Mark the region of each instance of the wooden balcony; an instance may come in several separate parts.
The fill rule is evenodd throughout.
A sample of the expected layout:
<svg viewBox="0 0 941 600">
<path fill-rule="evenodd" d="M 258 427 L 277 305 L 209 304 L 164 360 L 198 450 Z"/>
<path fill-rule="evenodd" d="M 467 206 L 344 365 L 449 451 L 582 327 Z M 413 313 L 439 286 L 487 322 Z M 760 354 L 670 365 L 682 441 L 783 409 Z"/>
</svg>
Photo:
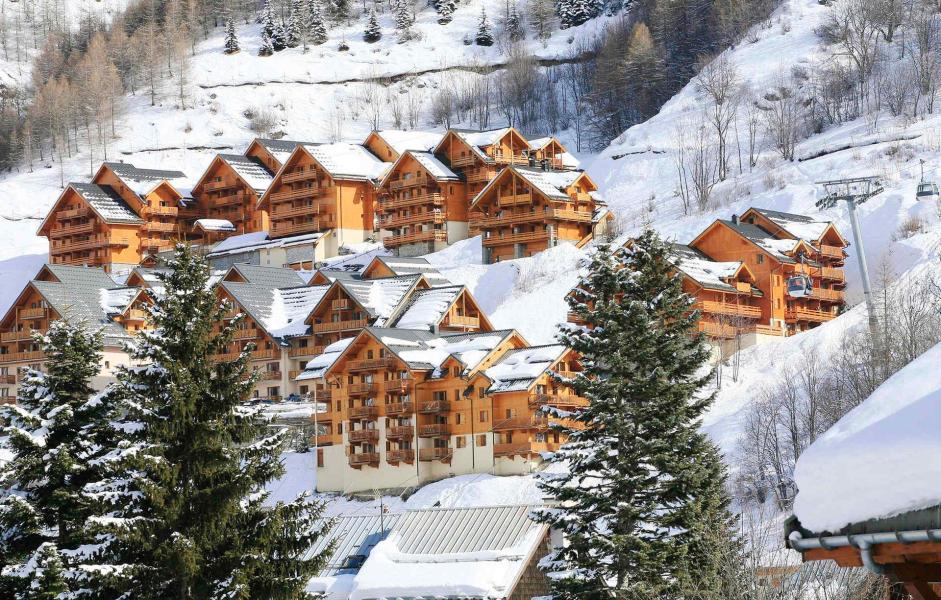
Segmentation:
<svg viewBox="0 0 941 600">
<path fill-rule="evenodd" d="M 350 310 L 354 308 L 354 304 L 351 299 L 347 298 L 339 298 L 341 299 L 336 299 L 331 302 L 331 306 L 332 310 L 339 311 L 346 310 Z"/>
<path fill-rule="evenodd" d="M 393 426 L 388 428 L 386 432 L 386 437 L 390 439 L 413 439 L 415 436 L 415 430 L 413 426 L 408 425 L 406 426 Z"/>
<path fill-rule="evenodd" d="M 175 243 L 171 240 L 160 238 L 146 237 L 148 238 L 142 238 L 140 243 L 141 247 L 146 248 L 165 248 L 170 247 Z"/>
<path fill-rule="evenodd" d="M 514 195 L 498 196 L 498 206 L 503 207 L 525 205 L 531 205 L 533 202 L 533 196 L 530 192 L 529 194 L 518 194 Z"/>
<path fill-rule="evenodd" d="M 209 202 L 212 208 L 237 205 L 242 205 L 250 198 L 243 191 L 239 191 L 232 194 L 217 196 L 218 197 L 208 199 Z M 210 217 L 232 220 L 231 213 L 224 213 L 214 212 Z"/>
<path fill-rule="evenodd" d="M 467 183 L 472 184 L 480 184 L 487 183 L 493 179 L 496 175 L 496 171 L 486 168 L 482 168 L 475 171 L 476 172 L 467 173 L 465 178 Z"/>
<path fill-rule="evenodd" d="M 845 293 L 841 290 L 820 288 L 816 287 L 812 291 L 812 298 L 830 302 L 837 302 L 841 303 L 845 301 Z"/>
<path fill-rule="evenodd" d="M 387 451 L 387 462 L 394 464 L 403 462 L 408 463 L 413 463 L 415 458 L 415 452 L 411 449 L 402 449 L 400 450 L 391 450 Z"/>
<path fill-rule="evenodd" d="M 430 241 L 447 241 L 447 230 L 429 230 L 390 236 L 383 239 L 383 243 L 388 247 L 394 247 L 406 244 Z"/>
<path fill-rule="evenodd" d="M 579 396 L 562 394 L 530 394 L 528 403 L 531 408 L 535 408 L 547 405 L 567 409 L 575 409 L 588 407 L 589 402 L 587 399 Z"/>
<path fill-rule="evenodd" d="M 377 443 L 379 439 L 379 431 L 375 429 L 356 429 L 348 431 L 348 438 L 351 443 Z"/>
<path fill-rule="evenodd" d="M 0 354 L 0 363 L 14 363 L 36 361 L 41 361 L 45 359 L 43 351 L 23 351 L 21 352 L 13 352 Z"/>
<path fill-rule="evenodd" d="M 61 221 L 76 218 L 85 217 L 91 215 L 91 209 L 87 206 L 83 206 L 67 210 L 63 210 L 56 213 L 56 219 Z"/>
<path fill-rule="evenodd" d="M 18 309 L 17 314 L 20 319 L 28 319 L 45 318 L 49 313 L 50 309 L 46 307 L 26 307 Z"/>
<path fill-rule="evenodd" d="M 452 409 L 449 401 L 428 401 L 426 402 L 422 402 L 419 407 L 419 413 L 424 414 L 435 414 L 444 412 L 448 412 Z"/>
<path fill-rule="evenodd" d="M 451 424 L 445 423 L 432 423 L 434 424 L 420 425 L 419 428 L 419 437 L 425 438 L 432 437 L 448 436 L 451 435 L 452 428 Z"/>
<path fill-rule="evenodd" d="M 282 378 L 282 371 L 263 370 L 259 370 L 259 381 L 280 381 Z"/>
<path fill-rule="evenodd" d="M 492 427 L 492 431 L 507 431 L 518 430 L 541 429 L 548 427 L 549 423 L 548 417 L 539 414 L 525 416 L 515 417 L 496 422 Z"/>
<path fill-rule="evenodd" d="M 106 248 L 110 246 L 117 247 L 126 247 L 130 245 L 129 238 L 117 238 L 113 239 L 107 234 L 90 235 L 87 239 L 70 239 L 68 238 L 52 242 L 51 246 L 53 250 L 60 253 L 102 248 Z"/>
<path fill-rule="evenodd" d="M 94 231 L 95 223 L 91 221 L 72 225 L 64 225 L 50 230 L 49 235 L 50 239 L 56 239 L 68 236 L 84 234 L 89 234 Z"/>
<path fill-rule="evenodd" d="M 529 158 L 525 156 L 515 155 L 495 155 L 491 157 L 497 164 L 504 165 L 529 166 Z"/>
<path fill-rule="evenodd" d="M 494 235 L 484 238 L 482 243 L 486 247 L 491 247 L 519 243 L 526 243 L 544 241 L 548 241 L 549 237 L 549 231 L 543 230 L 530 232 L 511 233 L 501 236 Z"/>
<path fill-rule="evenodd" d="M 444 196 L 438 193 L 434 193 L 424 195 L 405 198 L 396 198 L 388 197 L 380 198 L 379 203 L 379 209 L 386 212 L 397 209 L 414 206 L 427 205 L 432 208 L 444 206 L 445 200 Z"/>
<path fill-rule="evenodd" d="M 5 384 L 12 385 L 16 384 L 16 376 L 13 374 L 0 374 L 0 384 Z"/>
<path fill-rule="evenodd" d="M 317 356 L 323 353 L 325 346 L 321 345 L 311 345 L 303 347 L 294 347 L 289 350 L 289 357 L 308 357 Z"/>
<path fill-rule="evenodd" d="M 288 221 L 273 221 L 271 225 L 271 234 L 274 236 L 285 236 L 297 234 L 312 233 L 320 232 L 325 223 L 319 219 L 315 219 L 311 221 L 299 223 L 295 223 Z"/>
<path fill-rule="evenodd" d="M 524 443 L 498 444 L 494 445 L 494 456 L 498 458 L 504 457 L 537 455 L 542 452 L 553 452 L 558 450 L 561 445 L 557 443 L 535 442 L 526 442 Z"/>
<path fill-rule="evenodd" d="M 355 453 L 349 455 L 349 465 L 354 468 L 360 468 L 364 466 L 378 466 L 380 459 L 379 453 L 371 452 L 365 453 Z"/>
<path fill-rule="evenodd" d="M 143 229 L 147 231 L 171 233 L 177 231 L 177 223 L 169 223 L 152 221 L 144 224 Z"/>
<path fill-rule="evenodd" d="M 747 332 L 749 327 L 737 327 L 728 323 L 719 323 L 702 319 L 699 323 L 699 330 L 704 333 L 707 337 L 717 339 L 730 339 L 735 338 L 738 334 Z"/>
<path fill-rule="evenodd" d="M 799 307 L 785 311 L 785 320 L 789 322 L 807 321 L 808 322 L 826 322 L 836 317 L 836 313 L 829 311 L 824 311 Z"/>
<path fill-rule="evenodd" d="M 449 448 L 428 448 L 419 450 L 419 460 L 423 462 L 427 462 L 439 460 L 440 461 L 449 461 L 453 455 L 453 449 Z"/>
<path fill-rule="evenodd" d="M 357 406 L 349 409 L 349 414 L 351 419 L 374 419 L 378 418 L 378 406 Z"/>
<path fill-rule="evenodd" d="M 273 205 L 271 212 L 272 219 L 283 219 L 297 216 L 314 215 L 320 213 L 322 205 L 320 202 L 311 202 L 296 206 L 289 206 L 277 204 Z"/>
<path fill-rule="evenodd" d="M 354 360 L 348 362 L 348 369 L 351 371 L 356 371 L 377 370 L 390 368 L 395 365 L 395 359 L 391 357 L 381 357 L 383 358 Z"/>
<path fill-rule="evenodd" d="M 383 382 L 383 388 L 385 392 L 393 394 L 406 394 L 411 390 L 412 384 L 412 379 L 394 379 Z"/>
<path fill-rule="evenodd" d="M 436 183 L 435 179 L 424 177 L 412 177 L 408 178 L 389 181 L 389 190 L 396 190 L 408 188 L 435 185 Z"/>
<path fill-rule="evenodd" d="M 148 314 L 146 310 L 140 309 L 131 309 L 126 312 L 124 317 L 125 321 L 146 321 L 148 318 Z"/>
<path fill-rule="evenodd" d="M 761 317 L 761 308 L 756 306 L 715 301 L 701 301 L 694 304 L 694 308 L 699 310 L 703 313 L 716 314 L 753 319 L 757 319 Z"/>
<path fill-rule="evenodd" d="M 155 206 L 146 208 L 146 213 L 150 215 L 161 216 L 171 216 L 175 217 L 179 215 L 179 210 L 177 207 L 165 206 Z"/>
<path fill-rule="evenodd" d="M 289 183 L 308 180 L 317 178 L 319 172 L 315 169 L 311 168 L 309 169 L 299 169 L 284 173 L 281 177 L 281 182 L 285 183 Z"/>
<path fill-rule="evenodd" d="M 457 326 L 471 328 L 480 328 L 480 316 L 455 315 L 451 315 L 447 317 L 448 323 L 452 326 Z"/>
<path fill-rule="evenodd" d="M 411 402 L 398 402 L 396 403 L 390 403 L 385 405 L 385 414 L 388 416 L 395 416 L 405 414 L 411 414 L 414 410 L 414 404 Z"/>
<path fill-rule="evenodd" d="M 446 216 L 438 210 L 431 212 L 425 212 L 402 216 L 390 214 L 381 219 L 380 226 L 385 229 L 393 229 L 409 225 L 422 224 L 431 225 L 438 224 L 442 224 L 446 222 Z"/>
<path fill-rule="evenodd" d="M 226 189 L 240 187 L 241 185 L 236 179 L 228 180 L 223 179 L 219 181 L 210 181 L 203 184 L 204 190 L 208 192 L 218 191 Z"/>
<path fill-rule="evenodd" d="M 819 248 L 820 254 L 824 257 L 834 259 L 842 260 L 845 258 L 845 254 L 843 248 L 835 246 L 821 245 Z"/>
<path fill-rule="evenodd" d="M 845 282 L 845 274 L 843 269 L 831 267 L 822 267 L 820 270 L 820 274 L 822 278 L 832 281 L 841 282 L 841 283 Z"/>
<path fill-rule="evenodd" d="M 455 157 L 450 160 L 450 165 L 452 168 L 457 167 L 462 167 L 471 166 L 482 161 L 479 157 L 473 154 L 465 156 Z"/>
<path fill-rule="evenodd" d="M 244 329 L 237 329 L 233 331 L 232 336 L 232 340 L 237 340 L 256 339 L 262 336 L 259 330 L 255 328 L 246 328 Z"/>
<path fill-rule="evenodd" d="M 368 319 L 357 319 L 355 320 L 346 320 L 331 322 L 315 323 L 312 330 L 316 333 L 320 333 L 362 329 L 368 326 Z"/>
<path fill-rule="evenodd" d="M 25 329 L 23 330 L 0 333 L 0 342 L 8 342 L 23 341 L 31 339 L 32 333 L 32 329 Z"/>
</svg>

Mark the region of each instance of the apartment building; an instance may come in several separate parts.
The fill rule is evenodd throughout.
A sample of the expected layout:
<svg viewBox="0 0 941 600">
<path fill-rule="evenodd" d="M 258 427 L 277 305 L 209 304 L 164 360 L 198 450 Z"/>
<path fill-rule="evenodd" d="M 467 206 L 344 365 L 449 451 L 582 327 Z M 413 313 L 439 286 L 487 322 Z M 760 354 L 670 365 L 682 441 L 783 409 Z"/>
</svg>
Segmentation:
<svg viewBox="0 0 941 600">
<path fill-rule="evenodd" d="M 740 218 L 735 216 L 730 220 L 717 220 L 706 229 L 689 244 L 716 261 L 742 261 L 755 276 L 755 286 L 763 293 L 756 301 L 761 310 L 761 324 L 784 335 L 791 335 L 812 328 L 837 316 L 845 304 L 845 277 L 843 269 L 848 243 L 831 222 L 813 220 L 806 216 L 752 208 Z"/>
<path fill-rule="evenodd" d="M 435 148 L 443 137 L 444 133 L 412 130 L 385 130 L 377 131 L 373 130 L 367 137 L 362 145 L 384 162 L 394 163 L 407 151 L 428 152 Z"/>
<path fill-rule="evenodd" d="M 529 165 L 546 170 L 570 170 L 577 169 L 580 163 L 557 138 L 551 136 L 529 140 Z"/>
<path fill-rule="evenodd" d="M 261 197 L 270 185 L 275 174 L 260 158 L 235 154 L 218 154 L 213 159 L 193 188 L 193 194 L 197 199 L 200 215 L 198 226 L 199 240 L 204 245 L 215 243 L 229 236 L 267 230 L 270 226 L 268 214 L 258 206 Z"/>
<path fill-rule="evenodd" d="M 470 208 L 471 229 L 482 233 L 483 259 L 485 263 L 527 257 L 562 243 L 569 243 L 581 247 L 608 230 L 612 216 L 597 193 L 597 186 L 586 173 L 579 171 L 547 171 L 525 167 L 512 166 L 504 169 L 474 198 Z"/>
<path fill-rule="evenodd" d="M 100 375 L 92 382 L 99 390 L 105 386 L 118 366 L 129 364 L 129 358 L 123 349 L 124 343 L 130 340 L 132 334 L 145 326 L 144 305 L 150 301 L 146 293 L 140 288 L 119 285 L 101 268 L 83 267 L 58 264 L 46 264 L 22 290 L 0 321 L 0 402 L 12 402 L 17 393 L 21 368 L 41 369 L 46 357 L 32 337 L 34 332 L 45 333 L 53 320 L 64 319 L 87 322 L 90 327 L 101 327 L 104 337 L 104 350 Z"/>
<path fill-rule="evenodd" d="M 339 143 L 334 144 L 302 144 L 297 146 L 275 177 L 260 201 L 259 208 L 268 211 L 271 220 L 270 237 L 277 238 L 336 230 L 329 243 L 336 246 L 328 249 L 329 256 L 337 255 L 341 246 L 362 242 L 375 237 L 375 186 L 391 165 L 381 161 L 361 145 Z"/>
<path fill-rule="evenodd" d="M 432 152 L 454 172 L 462 176 L 467 185 L 467 196 L 469 200 L 477 195 L 504 167 L 511 165 L 529 165 L 529 142 L 515 129 L 511 127 L 479 132 L 455 129 L 449 130 Z"/>
<path fill-rule="evenodd" d="M 297 146 L 305 142 L 281 139 L 255 138 L 246 149 L 244 153 L 245 157 L 253 158 L 259 160 L 271 173 L 277 173 L 293 152 Z"/>
<path fill-rule="evenodd" d="M 393 250 L 400 256 L 413 256 L 434 252 L 468 237 L 468 207 L 467 184 L 432 153 L 406 150 L 396 161 L 378 186 L 378 225 L 381 231 L 380 236 L 386 248 Z"/>
</svg>

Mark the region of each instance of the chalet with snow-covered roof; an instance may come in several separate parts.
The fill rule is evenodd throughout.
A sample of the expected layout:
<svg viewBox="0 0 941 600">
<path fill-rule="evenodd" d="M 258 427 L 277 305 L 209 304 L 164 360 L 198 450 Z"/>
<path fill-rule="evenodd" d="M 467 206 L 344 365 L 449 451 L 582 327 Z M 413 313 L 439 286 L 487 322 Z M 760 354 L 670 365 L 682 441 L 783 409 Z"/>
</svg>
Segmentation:
<svg viewBox="0 0 941 600">
<path fill-rule="evenodd" d="M 394 250 L 398 255 L 411 256 L 431 253 L 468 237 L 468 213 L 467 186 L 458 175 L 445 165 L 433 153 L 406 150 L 396 161 L 380 183 L 377 190 L 378 204 L 377 212 L 381 238 L 386 248 Z"/>
<path fill-rule="evenodd" d="M 527 257 L 562 243 L 567 243 L 582 247 L 596 236 L 605 233 L 612 217 L 597 194 L 597 186 L 586 173 L 579 171 L 546 171 L 524 167 L 507 167 L 474 198 L 470 208 L 470 229 L 482 233 L 483 259 L 485 263 Z"/>
<path fill-rule="evenodd" d="M 837 316 L 845 304 L 843 265 L 847 243 L 831 223 L 817 222 L 799 215 L 751 209 L 745 213 L 747 220 L 734 216 L 731 220 L 716 220 L 688 245 L 717 261 L 740 261 L 746 265 L 755 278 L 755 286 L 763 293 L 757 301 L 761 309 L 761 324 L 782 334 L 790 335 L 812 328 Z M 789 230 L 771 219 L 768 214 L 785 223 L 783 215 L 788 215 Z"/>
<path fill-rule="evenodd" d="M 244 153 L 245 157 L 253 158 L 258 160 L 267 167 L 270 172 L 277 173 L 297 146 L 305 142 L 281 139 L 259 138 L 255 138 L 246 149 Z"/>
<path fill-rule="evenodd" d="M 384 162 L 394 163 L 407 151 L 428 152 L 434 149 L 443 137 L 444 133 L 413 130 L 385 130 L 377 131 L 373 130 L 362 143 L 366 148 Z"/>
<path fill-rule="evenodd" d="M 119 365 L 129 365 L 129 358 L 122 348 L 132 334 L 145 326 L 144 305 L 150 301 L 140 288 L 117 284 L 102 268 L 83 267 L 48 263 L 26 285 L 0 320 L 0 402 L 12 402 L 16 395 L 20 369 L 28 367 L 40 370 L 46 359 L 39 346 L 32 338 L 33 332 L 46 333 L 52 321 L 62 319 L 87 322 L 90 327 L 101 327 L 104 338 L 104 350 L 100 374 L 92 383 L 102 389 Z"/>
<path fill-rule="evenodd" d="M 239 263 L 275 267 L 285 267 L 297 270 L 313 270 L 316 264 L 327 258 L 325 238 L 331 236 L 334 232 L 306 234 L 271 239 L 268 232 L 263 231 L 229 237 L 211 246 L 206 253 L 206 259 L 212 268 L 227 268 Z"/>
<path fill-rule="evenodd" d="M 484 131 L 476 131 L 453 129 L 449 130 L 432 152 L 454 172 L 462 176 L 467 185 L 468 199 L 472 198 L 492 180 L 503 167 L 510 165 L 528 166 L 529 142 L 513 127 Z"/>
<path fill-rule="evenodd" d="M 373 600 L 382 598 L 494 600 L 529 600 L 549 594 L 549 584 L 546 574 L 538 566 L 540 559 L 549 553 L 551 545 L 560 541 L 546 526 L 531 520 L 531 513 L 536 507 L 521 504 L 466 508 L 428 508 L 384 515 L 362 515 L 341 517 L 332 523 L 331 531 L 315 544 L 305 556 L 312 557 L 328 553 L 327 566 L 308 582 L 307 592 L 324 595 L 326 600 Z"/>
<path fill-rule="evenodd" d="M 200 210 L 202 223 L 197 229 L 201 243 L 205 245 L 215 243 L 229 236 L 267 230 L 270 225 L 267 213 L 258 207 L 259 201 L 273 180 L 274 172 L 258 157 L 233 154 L 217 154 L 194 186 L 193 192 Z"/>
<path fill-rule="evenodd" d="M 390 167 L 360 145 L 343 143 L 317 145 L 303 144 L 298 146 L 284 164 L 260 200 L 259 208 L 268 211 L 271 220 L 270 235 L 274 238 L 334 231 L 330 256 L 338 254 L 339 248 L 347 244 L 359 243 L 375 237 L 375 186 Z"/>
<path fill-rule="evenodd" d="M 384 277 L 401 276 L 418 274 L 423 275 L 432 287 L 449 286 L 453 283 L 438 271 L 439 270 L 424 257 L 398 257 L 378 255 L 371 260 L 359 274 L 361 279 L 374 279 Z M 332 269 L 325 269 L 325 272 L 332 272 Z"/>
<path fill-rule="evenodd" d="M 557 138 L 551 136 L 529 140 L 529 165 L 547 170 L 570 170 L 579 168 L 579 162 Z"/>
</svg>

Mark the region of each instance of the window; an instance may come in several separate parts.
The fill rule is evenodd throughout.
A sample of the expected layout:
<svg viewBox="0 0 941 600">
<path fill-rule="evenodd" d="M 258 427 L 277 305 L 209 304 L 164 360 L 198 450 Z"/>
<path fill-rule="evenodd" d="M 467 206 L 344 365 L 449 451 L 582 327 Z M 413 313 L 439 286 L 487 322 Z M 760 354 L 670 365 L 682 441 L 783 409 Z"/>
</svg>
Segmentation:
<svg viewBox="0 0 941 600">
<path fill-rule="evenodd" d="M 456 441 L 456 447 L 458 448 L 462 448 L 466 447 L 466 436 L 460 435 L 462 436 L 457 436 Z"/>
<path fill-rule="evenodd" d="M 301 385 L 303 386 L 300 386 L 300 394 L 303 395 L 307 395 L 309 392 L 309 387 L 305 385 Z"/>
<path fill-rule="evenodd" d="M 456 419 L 455 423 L 459 425 L 463 423 L 463 413 L 456 413 Z"/>
<path fill-rule="evenodd" d="M 757 263 L 759 264 L 763 264 L 764 262 L 764 255 L 759 253 L 757 256 Z"/>
<path fill-rule="evenodd" d="M 489 414 L 487 410 L 481 410 L 479 414 L 479 421 L 481 422 L 485 422 L 489 420 Z"/>
<path fill-rule="evenodd" d="M 485 396 L 486 392 L 486 388 L 482 387 L 478 388 L 478 398 L 483 399 Z"/>
<path fill-rule="evenodd" d="M 481 434 L 476 436 L 476 446 L 481 447 L 483 447 L 487 445 L 487 437 L 485 434 Z"/>
<path fill-rule="evenodd" d="M 453 389 L 453 397 L 455 402 L 460 401 L 461 399 L 461 392 L 459 389 L 455 389 L 454 391 Z"/>
<path fill-rule="evenodd" d="M 320 448 L 318 448 L 317 453 L 317 467 L 322 468 L 324 467 L 324 450 Z"/>
<path fill-rule="evenodd" d="M 507 410 L 506 408 L 506 418 L 511 418 L 515 417 L 517 413 L 516 409 L 512 408 L 508 408 Z"/>
<path fill-rule="evenodd" d="M 433 393 L 433 400 L 436 401 L 446 401 L 447 399 L 446 391 L 436 391 L 434 392 Z"/>
<path fill-rule="evenodd" d="M 461 368 L 457 366 L 453 367 L 453 376 L 458 379 L 461 375 Z"/>
</svg>

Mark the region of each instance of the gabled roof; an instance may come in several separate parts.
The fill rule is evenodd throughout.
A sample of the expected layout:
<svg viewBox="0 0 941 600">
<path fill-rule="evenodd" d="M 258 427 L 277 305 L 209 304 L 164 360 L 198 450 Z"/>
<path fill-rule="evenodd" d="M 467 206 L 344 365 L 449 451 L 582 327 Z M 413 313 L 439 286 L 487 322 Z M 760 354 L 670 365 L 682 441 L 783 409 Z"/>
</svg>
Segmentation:
<svg viewBox="0 0 941 600">
<path fill-rule="evenodd" d="M 409 150 L 399 155 L 399 156 L 385 174 L 379 185 L 384 185 L 389 179 L 406 157 L 410 157 L 421 165 L 435 181 L 460 181 L 460 177 L 441 161 L 432 152 L 421 152 Z"/>
<path fill-rule="evenodd" d="M 301 146 L 317 163 L 335 179 L 346 180 L 377 181 L 383 177 L 389 167 L 389 163 L 383 162 L 361 145 L 348 143 L 333 143 L 316 145 L 305 144 Z"/>
<path fill-rule="evenodd" d="M 152 169 L 140 168 L 130 163 L 116 162 L 104 162 L 101 168 L 109 168 L 130 189 L 139 196 L 143 197 L 158 187 L 161 183 L 166 182 L 172 186 L 183 198 L 192 198 L 192 183 L 184 172 L 176 170 Z"/>
<path fill-rule="evenodd" d="M 739 292 L 736 288 L 726 281 L 735 278 L 743 269 L 751 275 L 746 266 L 740 261 L 731 261 L 725 262 L 715 261 L 699 250 L 690 246 L 674 243 L 670 248 L 671 261 L 677 269 L 703 288 L 726 292 Z"/>
<path fill-rule="evenodd" d="M 566 190 L 583 178 L 589 182 L 591 189 L 597 189 L 596 185 L 584 171 L 550 171 L 525 167 L 511 166 L 503 170 L 481 190 L 471 203 L 471 207 L 475 206 L 492 189 L 504 178 L 515 174 L 525 181 L 535 190 L 550 200 L 560 200 L 565 201 L 570 199 Z"/>
<path fill-rule="evenodd" d="M 194 224 L 193 228 L 207 232 L 232 232 L 236 230 L 236 228 L 231 221 L 224 219 L 197 219 Z"/>
<path fill-rule="evenodd" d="M 333 546 L 325 565 L 318 575 L 324 577 L 345 574 L 354 574 L 358 571 L 375 545 L 384 539 L 400 518 L 400 514 L 366 515 L 343 516 L 333 519 L 328 533 L 318 539 L 314 545 L 301 558 L 307 560 L 321 555 Z"/>
<path fill-rule="evenodd" d="M 297 376 L 295 380 L 300 381 L 323 378 L 324 376 L 357 337 L 344 338 L 325 347 L 323 353 L 306 362 L 304 371 Z"/>
<path fill-rule="evenodd" d="M 96 184 L 84 183 L 70 183 L 69 188 L 79 195 L 104 222 L 111 224 L 128 223 L 126 224 L 143 224 L 143 220 L 111 186 L 100 186 Z M 51 210 L 40 229 L 41 231 L 52 214 Z"/>
<path fill-rule="evenodd" d="M 376 321 L 376 325 L 382 325 L 387 318 L 391 317 L 400 303 L 420 282 L 424 281 L 422 275 L 409 275 L 398 277 L 390 277 L 370 280 L 354 279 L 337 279 L 332 285 L 340 287 Z"/>
<path fill-rule="evenodd" d="M 719 219 L 705 229 L 690 245 L 695 247 L 698 241 L 716 226 L 724 226 L 736 232 L 751 243 L 782 263 L 796 263 L 795 259 L 785 254 L 793 251 L 799 242 L 795 240 L 784 240 L 775 238 L 765 230 L 753 224 Z"/>
<path fill-rule="evenodd" d="M 510 127 L 496 129 L 483 131 L 479 131 L 468 129 L 452 129 L 453 132 L 470 145 L 481 149 L 496 143 L 509 133 L 513 129 Z"/>
<path fill-rule="evenodd" d="M 508 350 L 493 366 L 485 370 L 485 375 L 491 380 L 492 384 L 488 390 L 492 393 L 519 391 L 527 391 L 544 374 L 564 356 L 569 349 L 560 343 Z"/>
<path fill-rule="evenodd" d="M 292 337 L 306 335 L 310 329 L 306 321 L 312 310 L 321 300 L 327 292 L 330 286 L 325 285 L 305 286 L 290 288 L 277 288 L 272 291 L 272 302 L 270 314 L 263 326 L 275 337 Z"/>
<path fill-rule="evenodd" d="M 256 142 L 260 145 L 280 163 L 283 164 L 299 144 L 311 144 L 314 142 L 302 142 L 282 139 L 256 138 L 252 142 Z"/>
<path fill-rule="evenodd" d="M 325 234 L 321 232 L 284 237 L 272 240 L 267 232 L 261 231 L 231 236 L 213 245 L 207 254 L 207 258 L 211 259 L 226 255 L 241 254 L 271 248 L 287 247 L 307 243 L 316 244 Z"/>
<path fill-rule="evenodd" d="M 371 132 L 367 139 L 368 142 L 369 137 L 376 136 L 380 138 L 400 156 L 407 151 L 429 151 L 435 147 L 441 140 L 445 133 L 414 130 L 382 130 Z"/>
<path fill-rule="evenodd" d="M 381 264 L 397 276 L 420 274 L 424 276 L 433 287 L 440 286 L 449 286 L 453 283 L 443 275 L 425 257 L 398 257 L 387 255 L 377 255 L 363 268 L 358 272 L 367 277 L 369 272 L 375 268 L 376 264 Z"/>
<path fill-rule="evenodd" d="M 265 286 L 271 289 L 279 287 L 294 287 L 305 283 L 302 277 L 295 271 L 289 268 L 262 266 L 239 263 L 230 268 L 229 273 L 233 272 L 237 273 L 249 283 L 257 285 Z"/>
<path fill-rule="evenodd" d="M 455 302 L 460 298 L 462 293 L 470 293 L 464 284 L 447 286 L 434 287 L 422 290 L 416 290 L 390 320 L 391 327 L 402 329 L 410 329 L 433 330 L 438 326 Z M 482 315 L 482 319 L 486 320 L 486 317 Z"/>
<path fill-rule="evenodd" d="M 262 194 L 268 187 L 275 176 L 258 158 L 235 154 L 218 154 L 217 158 L 231 167 L 236 174 L 245 184 L 253 189 L 258 194 Z"/>
<path fill-rule="evenodd" d="M 833 229 L 844 243 L 844 238 L 830 221 L 820 221 L 808 216 L 761 208 L 751 207 L 743 216 L 750 212 L 758 213 L 775 224 L 792 237 L 804 240 L 811 243 L 816 243 L 820 241 L 829 229 Z"/>
</svg>

